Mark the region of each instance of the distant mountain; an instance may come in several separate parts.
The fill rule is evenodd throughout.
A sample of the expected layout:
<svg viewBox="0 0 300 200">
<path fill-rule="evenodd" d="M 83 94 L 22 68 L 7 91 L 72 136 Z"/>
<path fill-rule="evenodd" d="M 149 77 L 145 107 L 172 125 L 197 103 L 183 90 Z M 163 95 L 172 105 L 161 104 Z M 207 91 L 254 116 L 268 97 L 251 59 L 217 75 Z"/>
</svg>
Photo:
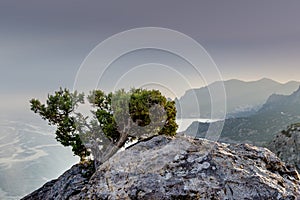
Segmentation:
<svg viewBox="0 0 300 200">
<path fill-rule="evenodd" d="M 266 101 L 270 95 L 275 94 L 279 94 L 286 95 L 290 94 L 298 88 L 300 84 L 300 82 L 293 81 L 283 84 L 267 78 L 264 78 L 257 81 L 246 82 L 244 81 L 234 79 L 223 82 L 225 87 L 227 100 L 227 117 L 239 117 L 248 116 L 252 114 L 260 108 Z M 178 115 L 182 118 L 210 118 L 211 114 L 211 103 L 209 89 L 214 90 L 219 87 L 222 82 L 214 82 L 208 86 L 197 89 L 192 89 L 187 91 L 180 99 L 176 99 L 177 110 L 179 111 Z M 216 101 L 216 105 L 214 105 L 214 108 L 221 108 L 220 104 L 224 103 Z"/>
<path fill-rule="evenodd" d="M 247 117 L 233 118 L 226 119 L 222 133 L 220 139 L 220 141 L 236 143 L 240 143 L 245 142 L 254 144 L 258 145 L 262 145 L 271 141 L 277 133 L 285 128 L 289 124 L 300 122 L 300 88 L 290 95 L 278 95 L 274 94 L 269 97 L 267 101 L 256 113 L 252 115 Z M 195 132 L 197 132 L 197 137 L 204 137 L 209 126 L 209 123 L 205 123 L 193 122 L 193 124 L 184 132 L 188 135 L 195 135 Z"/>
</svg>

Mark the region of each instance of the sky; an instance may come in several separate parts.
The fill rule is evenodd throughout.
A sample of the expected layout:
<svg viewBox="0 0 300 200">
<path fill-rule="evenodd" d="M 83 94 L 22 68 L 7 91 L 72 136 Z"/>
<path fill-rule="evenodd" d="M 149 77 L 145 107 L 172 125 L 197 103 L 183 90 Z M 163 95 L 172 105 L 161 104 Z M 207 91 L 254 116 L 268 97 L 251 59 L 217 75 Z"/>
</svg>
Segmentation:
<svg viewBox="0 0 300 200">
<path fill-rule="evenodd" d="M 0 109 L 3 113 L 18 109 L 29 110 L 28 101 L 31 97 L 43 98 L 48 93 L 62 87 L 72 88 L 79 68 L 88 55 L 98 44 L 115 34 L 135 28 L 146 27 L 162 27 L 178 31 L 194 39 L 207 51 L 217 66 L 221 76 L 225 80 L 234 78 L 244 80 L 255 80 L 265 77 L 281 82 L 293 80 L 299 81 L 300 67 L 300 1 L 296 0 L 283 1 L 279 0 L 253 0 L 249 1 L 231 0 L 212 0 L 208 1 L 198 0 L 185 1 L 173 0 L 154 0 L 148 1 L 134 0 L 112 1 L 88 0 L 53 0 L 49 1 L 33 0 L 0 0 L 0 82 L 1 104 Z M 129 55 L 124 63 L 139 59 L 146 69 L 147 65 L 147 56 L 157 54 L 157 52 L 146 51 L 133 56 Z M 186 71 L 185 76 L 192 81 L 190 87 L 201 87 L 206 81 L 191 78 L 193 74 Z M 142 79 L 147 78 L 147 70 L 143 70 L 144 74 L 137 71 L 135 76 L 128 76 L 128 79 Z M 174 64 L 175 57 L 167 56 L 169 65 Z M 118 71 L 118 67 L 114 68 L 111 73 Z M 177 94 L 182 95 L 183 88 Z M 159 59 L 158 63 L 165 63 Z M 162 66 L 158 64 L 153 68 Z M 182 68 L 188 67 L 183 64 Z"/>
</svg>

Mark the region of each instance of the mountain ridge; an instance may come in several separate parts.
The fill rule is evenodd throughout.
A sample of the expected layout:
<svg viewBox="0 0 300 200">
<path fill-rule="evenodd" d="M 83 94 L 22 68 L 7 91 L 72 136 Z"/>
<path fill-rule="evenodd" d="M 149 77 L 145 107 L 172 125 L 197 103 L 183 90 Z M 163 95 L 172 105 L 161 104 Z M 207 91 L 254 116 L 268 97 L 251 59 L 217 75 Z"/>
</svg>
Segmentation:
<svg viewBox="0 0 300 200">
<path fill-rule="evenodd" d="M 298 89 L 289 95 L 280 95 L 274 94 L 269 97 L 266 102 L 258 111 L 251 115 L 246 117 L 232 118 L 225 119 L 225 121 L 220 138 L 220 141 L 235 143 L 243 143 L 245 142 L 257 145 L 262 145 L 271 141 L 277 133 L 285 128 L 287 124 L 296 123 L 300 121 L 300 86 Z M 187 129 L 184 133 L 188 135 L 196 135 L 197 132 L 197 137 L 205 137 L 206 132 L 209 126 L 209 123 L 193 122 Z M 213 122 L 216 123 L 221 123 L 219 122 Z"/>
<path fill-rule="evenodd" d="M 211 102 L 209 90 L 213 90 L 220 86 L 220 84 L 224 84 L 227 102 L 227 109 L 228 117 L 243 116 L 247 116 L 258 110 L 266 101 L 270 95 L 275 94 L 283 94 L 285 95 L 290 94 L 298 88 L 300 84 L 300 82 L 295 81 L 291 81 L 284 83 L 280 83 L 271 79 L 263 78 L 256 81 L 244 81 L 236 79 L 230 79 L 224 82 L 218 81 L 204 87 L 191 89 L 186 91 L 185 94 L 178 99 L 176 99 L 176 104 L 178 112 L 179 111 L 178 115 L 182 118 L 210 118 L 211 114 Z M 219 108 L 221 109 L 224 102 L 218 101 L 218 99 L 224 99 L 219 95 L 223 94 L 217 94 L 214 107 L 218 109 Z"/>
</svg>

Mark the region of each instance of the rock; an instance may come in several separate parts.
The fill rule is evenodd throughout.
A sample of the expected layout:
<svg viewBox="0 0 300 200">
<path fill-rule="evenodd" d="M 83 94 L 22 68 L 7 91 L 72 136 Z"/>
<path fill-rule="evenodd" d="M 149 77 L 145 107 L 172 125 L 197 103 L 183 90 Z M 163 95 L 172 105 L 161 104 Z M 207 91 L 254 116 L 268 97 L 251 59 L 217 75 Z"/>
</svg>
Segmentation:
<svg viewBox="0 0 300 200">
<path fill-rule="evenodd" d="M 298 171 L 300 170 L 300 124 L 293 124 L 288 127 L 288 129 L 283 131 L 278 134 L 268 146 L 269 149 L 273 152 L 281 159 L 289 165 L 293 166 L 294 168 L 295 166 Z"/>
<path fill-rule="evenodd" d="M 53 200 L 68 199 L 72 196 L 79 193 L 82 189 L 88 182 L 91 176 L 95 171 L 96 170 L 92 167 L 95 166 L 91 163 L 85 162 L 86 163 L 82 163 L 74 165 L 57 179 L 46 183 L 39 189 L 21 199 L 24 200 L 43 200 L 47 199 L 48 200 L 52 199 Z"/>
<path fill-rule="evenodd" d="M 138 143 L 126 150 L 116 154 L 98 168 L 89 181 L 80 186 L 82 188 L 80 192 L 76 190 L 69 191 L 68 187 L 63 186 L 69 182 L 71 177 L 77 177 L 73 167 L 66 173 L 72 175 L 64 179 L 65 174 L 52 184 L 47 186 L 45 196 L 42 196 L 41 192 L 35 192 L 31 194 L 31 199 L 43 197 L 45 199 L 165 199 L 283 199 L 300 199 L 300 193 L 299 189 L 300 183 L 297 171 L 291 170 L 273 153 L 267 149 L 246 144 L 232 145 L 218 143 L 209 141 L 202 139 L 197 140 L 181 136 L 172 139 L 162 136 L 157 136 L 148 141 Z M 60 188 L 54 188 L 55 184 L 60 185 Z"/>
</svg>

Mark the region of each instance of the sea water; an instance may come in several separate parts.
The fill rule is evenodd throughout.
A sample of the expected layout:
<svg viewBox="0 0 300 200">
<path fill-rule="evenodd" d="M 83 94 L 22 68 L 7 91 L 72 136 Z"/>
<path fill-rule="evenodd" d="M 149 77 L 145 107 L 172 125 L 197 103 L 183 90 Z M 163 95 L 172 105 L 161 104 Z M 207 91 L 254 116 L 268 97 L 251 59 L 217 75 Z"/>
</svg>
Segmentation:
<svg viewBox="0 0 300 200">
<path fill-rule="evenodd" d="M 178 123 L 178 128 L 177 132 L 181 132 L 186 130 L 194 121 L 196 121 L 204 123 L 209 123 L 217 121 L 217 119 L 213 119 L 201 118 L 180 118 L 176 119 L 176 121 L 177 125 Z"/>
</svg>

